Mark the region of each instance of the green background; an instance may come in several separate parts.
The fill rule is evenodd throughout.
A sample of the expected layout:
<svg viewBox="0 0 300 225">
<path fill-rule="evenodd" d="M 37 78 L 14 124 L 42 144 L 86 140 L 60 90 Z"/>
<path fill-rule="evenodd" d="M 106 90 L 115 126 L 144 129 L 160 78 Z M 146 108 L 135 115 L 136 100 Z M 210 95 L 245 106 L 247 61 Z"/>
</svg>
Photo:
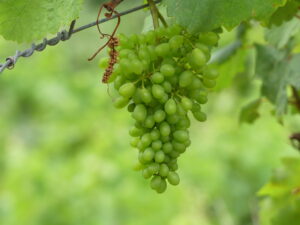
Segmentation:
<svg viewBox="0 0 300 225">
<path fill-rule="evenodd" d="M 103 71 L 97 68 L 97 60 L 88 63 L 87 58 L 103 43 L 99 38 L 95 28 L 77 34 L 70 40 L 55 47 L 50 47 L 42 53 L 35 53 L 30 59 L 21 58 L 14 70 L 4 72 L 0 77 L 0 224 L 7 225 L 170 225 L 247 225 L 257 223 L 258 205 L 257 191 L 269 180 L 273 168 L 280 165 L 280 157 L 295 154 L 288 140 L 289 132 L 272 117 L 267 103 L 262 111 L 262 117 L 252 125 L 239 124 L 239 109 L 259 95 L 259 84 L 256 80 L 245 90 L 242 83 L 237 79 L 236 85 L 211 95 L 206 110 L 208 114 L 208 121 L 201 124 L 193 121 L 191 129 L 192 144 L 185 154 L 179 160 L 181 182 L 179 186 L 168 188 L 166 193 L 159 195 L 150 189 L 148 182 L 143 179 L 140 173 L 134 172 L 132 168 L 137 159 L 137 152 L 129 146 L 128 129 L 134 122 L 126 111 L 113 108 L 112 99 L 108 94 L 108 86 L 100 83 Z M 128 34 L 142 32 L 144 19 L 148 12 L 141 11 L 122 18 L 120 32 Z M 85 5 L 78 23 L 84 24 L 95 19 L 97 6 L 90 3 Z M 2 60 L 17 49 L 28 48 L 0 39 L 0 56 Z M 134 1 L 120 7 L 120 11 L 134 5 Z M 111 29 L 114 22 L 104 24 L 103 29 Z M 227 42 L 232 35 L 226 34 Z"/>
</svg>

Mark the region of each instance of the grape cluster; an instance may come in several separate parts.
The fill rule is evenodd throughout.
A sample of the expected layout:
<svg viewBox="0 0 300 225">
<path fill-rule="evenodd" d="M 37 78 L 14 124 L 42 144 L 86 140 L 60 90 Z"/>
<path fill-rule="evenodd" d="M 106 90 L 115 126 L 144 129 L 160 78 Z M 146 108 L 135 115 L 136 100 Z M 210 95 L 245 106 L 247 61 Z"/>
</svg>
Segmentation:
<svg viewBox="0 0 300 225">
<path fill-rule="evenodd" d="M 151 179 L 150 186 L 160 194 L 167 189 L 167 182 L 172 185 L 178 185 L 180 181 L 177 171 L 178 167 L 178 157 L 184 152 L 191 143 L 188 130 L 190 126 L 189 111 L 200 122 L 206 121 L 206 114 L 201 110 L 201 105 L 206 103 L 208 91 L 215 86 L 218 73 L 206 65 L 210 57 L 211 48 L 217 44 L 219 38 L 217 34 L 212 32 L 197 34 L 192 34 L 177 25 L 166 28 L 160 28 L 141 35 L 132 35 L 128 37 L 124 35 L 119 35 L 120 46 L 118 46 L 118 61 L 108 82 L 114 82 L 114 86 L 120 95 L 113 101 L 116 108 L 126 107 L 136 122 L 129 132 L 132 137 L 131 146 L 139 150 L 137 170 L 141 170 L 144 178 Z M 99 65 L 104 68 L 107 64 L 107 59 L 103 59 Z"/>
</svg>

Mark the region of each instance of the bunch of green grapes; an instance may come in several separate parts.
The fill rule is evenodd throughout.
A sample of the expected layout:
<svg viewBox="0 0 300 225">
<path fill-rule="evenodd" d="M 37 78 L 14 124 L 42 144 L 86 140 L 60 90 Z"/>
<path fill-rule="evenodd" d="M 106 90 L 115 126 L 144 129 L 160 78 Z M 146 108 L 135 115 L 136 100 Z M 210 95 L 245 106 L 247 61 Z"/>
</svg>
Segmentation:
<svg viewBox="0 0 300 225">
<path fill-rule="evenodd" d="M 127 36 L 119 35 L 120 45 L 118 49 L 118 63 L 114 66 L 114 70 L 108 82 L 114 82 L 114 87 L 120 95 L 114 101 L 115 108 L 127 108 L 135 122 L 129 133 L 132 137 L 131 146 L 138 149 L 138 163 L 136 170 L 142 171 L 142 175 L 146 180 L 151 178 L 150 187 L 160 193 L 164 192 L 167 187 L 167 182 L 172 185 L 178 185 L 180 181 L 177 171 L 178 167 L 178 157 L 184 152 L 191 143 L 189 136 L 190 119 L 188 113 L 192 114 L 195 119 L 201 122 L 206 121 L 206 115 L 202 110 L 201 105 L 207 102 L 208 91 L 216 85 L 217 72 L 206 65 L 210 57 L 211 48 L 217 44 L 219 38 L 217 34 L 213 32 L 194 34 L 190 33 L 177 25 L 166 28 L 159 28 L 146 34 Z M 104 59 L 100 64 L 105 67 L 108 59 Z"/>
</svg>

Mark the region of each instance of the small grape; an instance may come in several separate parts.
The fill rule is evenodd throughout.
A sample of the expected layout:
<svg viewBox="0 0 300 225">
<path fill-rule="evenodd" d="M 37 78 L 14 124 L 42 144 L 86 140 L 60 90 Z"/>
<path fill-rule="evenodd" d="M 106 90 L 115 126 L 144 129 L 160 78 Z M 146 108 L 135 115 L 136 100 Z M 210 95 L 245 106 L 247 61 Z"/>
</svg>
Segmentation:
<svg viewBox="0 0 300 225">
<path fill-rule="evenodd" d="M 177 173 L 176 172 L 172 172 L 173 171 L 169 172 L 169 173 L 167 177 L 169 183 L 173 185 L 178 185 L 180 181 L 180 179 Z"/>
</svg>

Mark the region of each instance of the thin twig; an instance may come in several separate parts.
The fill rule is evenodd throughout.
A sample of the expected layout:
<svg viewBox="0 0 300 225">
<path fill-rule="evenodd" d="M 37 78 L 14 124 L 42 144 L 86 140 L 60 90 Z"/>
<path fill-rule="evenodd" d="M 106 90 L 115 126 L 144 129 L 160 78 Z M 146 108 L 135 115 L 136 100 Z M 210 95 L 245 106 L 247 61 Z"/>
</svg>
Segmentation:
<svg viewBox="0 0 300 225">
<path fill-rule="evenodd" d="M 12 69 L 15 65 L 20 57 L 29 57 L 36 51 L 43 51 L 48 45 L 51 46 L 57 45 L 59 42 L 69 40 L 73 34 L 77 33 L 92 27 L 96 25 L 97 23 L 101 24 L 114 19 L 118 17 L 119 16 L 123 16 L 134 12 L 145 8 L 149 7 L 149 4 L 146 4 L 139 6 L 122 12 L 117 15 L 97 21 L 84 25 L 78 28 L 74 29 L 75 23 L 73 20 L 70 26 L 69 31 L 64 30 L 60 32 L 58 32 L 56 36 L 54 38 L 47 40 L 49 39 L 44 38 L 42 43 L 36 44 L 34 42 L 30 48 L 23 51 L 16 51 L 16 55 L 9 57 L 6 58 L 6 62 L 2 64 L 0 64 L 0 74 L 6 69 Z M 161 2 L 163 0 L 155 0 L 154 3 L 157 4 Z"/>
</svg>

